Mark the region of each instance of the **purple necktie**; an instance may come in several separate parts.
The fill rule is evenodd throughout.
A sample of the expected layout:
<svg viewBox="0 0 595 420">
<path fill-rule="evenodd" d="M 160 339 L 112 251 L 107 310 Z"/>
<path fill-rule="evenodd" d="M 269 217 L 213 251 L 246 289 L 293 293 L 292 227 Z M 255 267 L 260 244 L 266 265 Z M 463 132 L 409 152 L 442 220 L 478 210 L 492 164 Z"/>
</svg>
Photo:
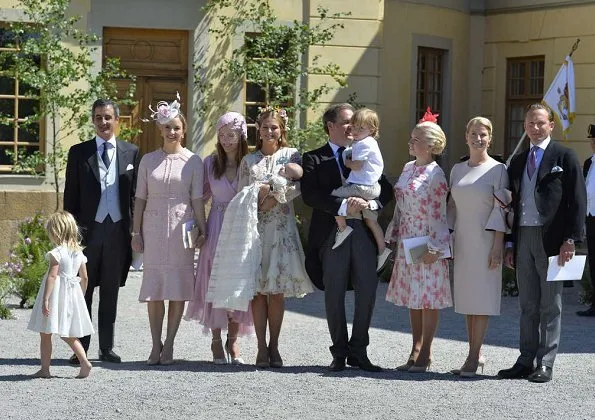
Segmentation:
<svg viewBox="0 0 595 420">
<path fill-rule="evenodd" d="M 529 160 L 527 166 L 527 172 L 529 179 L 531 179 L 535 172 L 536 168 L 536 153 L 538 146 L 533 146 L 530 151 L 529 156 Z"/>
</svg>

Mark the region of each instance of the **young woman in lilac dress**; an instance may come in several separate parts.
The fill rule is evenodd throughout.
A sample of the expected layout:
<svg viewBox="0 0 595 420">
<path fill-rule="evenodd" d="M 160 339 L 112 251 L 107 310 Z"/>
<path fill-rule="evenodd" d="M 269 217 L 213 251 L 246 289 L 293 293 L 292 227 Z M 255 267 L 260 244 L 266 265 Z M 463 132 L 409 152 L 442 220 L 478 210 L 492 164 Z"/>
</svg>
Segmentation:
<svg viewBox="0 0 595 420">
<path fill-rule="evenodd" d="M 218 119 L 217 126 L 217 138 L 216 151 L 204 160 L 204 177 L 203 198 L 206 203 L 211 198 L 211 207 L 206 226 L 207 240 L 201 248 L 196 279 L 194 299 L 188 304 L 185 319 L 198 321 L 204 328 L 203 332 L 211 331 L 212 335 L 211 349 L 213 353 L 213 363 L 218 364 L 244 364 L 239 355 L 238 336 L 253 335 L 252 317 L 250 311 L 230 311 L 213 307 L 212 303 L 206 301 L 213 259 L 227 205 L 236 194 L 238 183 L 238 167 L 243 157 L 248 153 L 246 121 L 240 113 L 228 112 Z M 221 337 L 221 330 L 227 330 L 227 339 L 224 348 Z"/>
</svg>

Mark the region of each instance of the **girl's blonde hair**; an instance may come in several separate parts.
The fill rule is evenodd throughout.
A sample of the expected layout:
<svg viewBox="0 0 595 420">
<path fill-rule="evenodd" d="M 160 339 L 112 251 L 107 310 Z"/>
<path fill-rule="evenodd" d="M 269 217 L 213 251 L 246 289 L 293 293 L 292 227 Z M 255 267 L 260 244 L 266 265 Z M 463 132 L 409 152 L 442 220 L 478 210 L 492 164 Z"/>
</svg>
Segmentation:
<svg viewBox="0 0 595 420">
<path fill-rule="evenodd" d="M 356 109 L 351 119 L 351 124 L 364 126 L 370 130 L 370 136 L 376 138 L 377 138 L 379 134 L 379 118 L 376 112 L 370 109 L 366 108 Z"/>
<path fill-rule="evenodd" d="M 431 147 L 431 151 L 432 155 L 440 155 L 446 146 L 446 138 L 445 134 L 442 129 L 439 125 L 433 122 L 429 121 L 425 121 L 417 124 L 415 127 L 417 129 L 423 131 L 425 137 L 429 146 Z"/>
<path fill-rule="evenodd" d="M 51 242 L 55 245 L 61 245 L 65 244 L 70 249 L 78 251 L 82 250 L 81 241 L 81 237 L 79 229 L 75 219 L 71 213 L 63 210 L 54 213 L 49 216 L 46 223 L 46 231 Z"/>
<path fill-rule="evenodd" d="M 470 132 L 471 127 L 475 125 L 480 125 L 484 126 L 487 130 L 490 138 L 492 137 L 492 131 L 493 129 L 491 121 L 484 117 L 478 116 L 473 118 L 467 123 L 466 128 L 466 134 Z"/>
</svg>

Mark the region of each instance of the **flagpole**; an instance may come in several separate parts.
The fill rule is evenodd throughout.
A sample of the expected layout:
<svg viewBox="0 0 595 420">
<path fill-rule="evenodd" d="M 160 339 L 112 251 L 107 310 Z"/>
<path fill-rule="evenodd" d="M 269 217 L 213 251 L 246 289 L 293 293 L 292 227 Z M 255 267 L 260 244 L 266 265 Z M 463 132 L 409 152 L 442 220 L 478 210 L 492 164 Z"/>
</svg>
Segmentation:
<svg viewBox="0 0 595 420">
<path fill-rule="evenodd" d="M 515 155 L 526 137 L 526 131 L 524 131 L 520 139 L 517 143 L 516 146 L 513 151 L 509 156 L 506 161 L 506 166 L 508 167 L 509 166 L 513 156 Z M 568 57 L 572 57 L 573 54 L 576 50 L 577 49 L 580 42 L 580 38 L 577 38 L 577 39 L 573 45 L 572 45 L 570 53 L 569 52 Z M 554 83 L 551 83 L 548 89 L 544 95 L 543 96 L 544 98 L 547 97 Z"/>
</svg>

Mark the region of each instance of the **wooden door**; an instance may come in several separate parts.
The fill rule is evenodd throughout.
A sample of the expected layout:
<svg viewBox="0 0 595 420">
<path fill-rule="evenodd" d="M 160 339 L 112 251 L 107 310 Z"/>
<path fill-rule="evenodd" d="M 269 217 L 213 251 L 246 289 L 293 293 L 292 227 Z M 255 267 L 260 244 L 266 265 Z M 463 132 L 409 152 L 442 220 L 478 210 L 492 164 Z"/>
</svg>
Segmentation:
<svg viewBox="0 0 595 420">
<path fill-rule="evenodd" d="M 162 146 L 162 140 L 157 125 L 151 118 L 151 113 L 149 105 L 156 110 L 157 103 L 162 100 L 170 103 L 176 99 L 176 92 L 179 92 L 182 97 L 181 108 L 183 114 L 186 115 L 186 101 L 184 101 L 183 96 L 187 88 L 185 80 L 180 78 L 172 78 L 172 79 L 152 77 L 138 77 L 136 81 L 136 86 L 135 99 L 137 102 L 134 107 L 124 105 L 120 106 L 120 125 L 123 127 L 132 127 L 138 129 L 139 133 L 130 140 L 130 141 L 138 146 L 142 155 L 155 150 Z M 117 81 L 118 88 L 118 92 L 125 92 L 127 89 L 126 82 Z"/>
<path fill-rule="evenodd" d="M 103 36 L 103 51 L 104 57 L 118 57 L 120 61 L 120 66 L 130 74 L 136 76 L 136 82 L 135 99 L 137 103 L 134 107 L 122 106 L 120 112 L 120 125 L 137 128 L 141 131 L 131 141 L 139 147 L 142 154 L 156 150 L 163 144 L 155 122 L 150 119 L 151 112 L 148 108 L 150 104 L 155 109 L 158 101 L 164 100 L 169 103 L 176 99 L 176 91 L 181 95 L 181 110 L 186 115 L 188 100 L 187 96 L 188 62 L 188 31 L 140 29 L 132 28 L 105 28 Z M 117 80 L 118 93 L 123 93 L 127 91 L 128 81 Z"/>
</svg>

